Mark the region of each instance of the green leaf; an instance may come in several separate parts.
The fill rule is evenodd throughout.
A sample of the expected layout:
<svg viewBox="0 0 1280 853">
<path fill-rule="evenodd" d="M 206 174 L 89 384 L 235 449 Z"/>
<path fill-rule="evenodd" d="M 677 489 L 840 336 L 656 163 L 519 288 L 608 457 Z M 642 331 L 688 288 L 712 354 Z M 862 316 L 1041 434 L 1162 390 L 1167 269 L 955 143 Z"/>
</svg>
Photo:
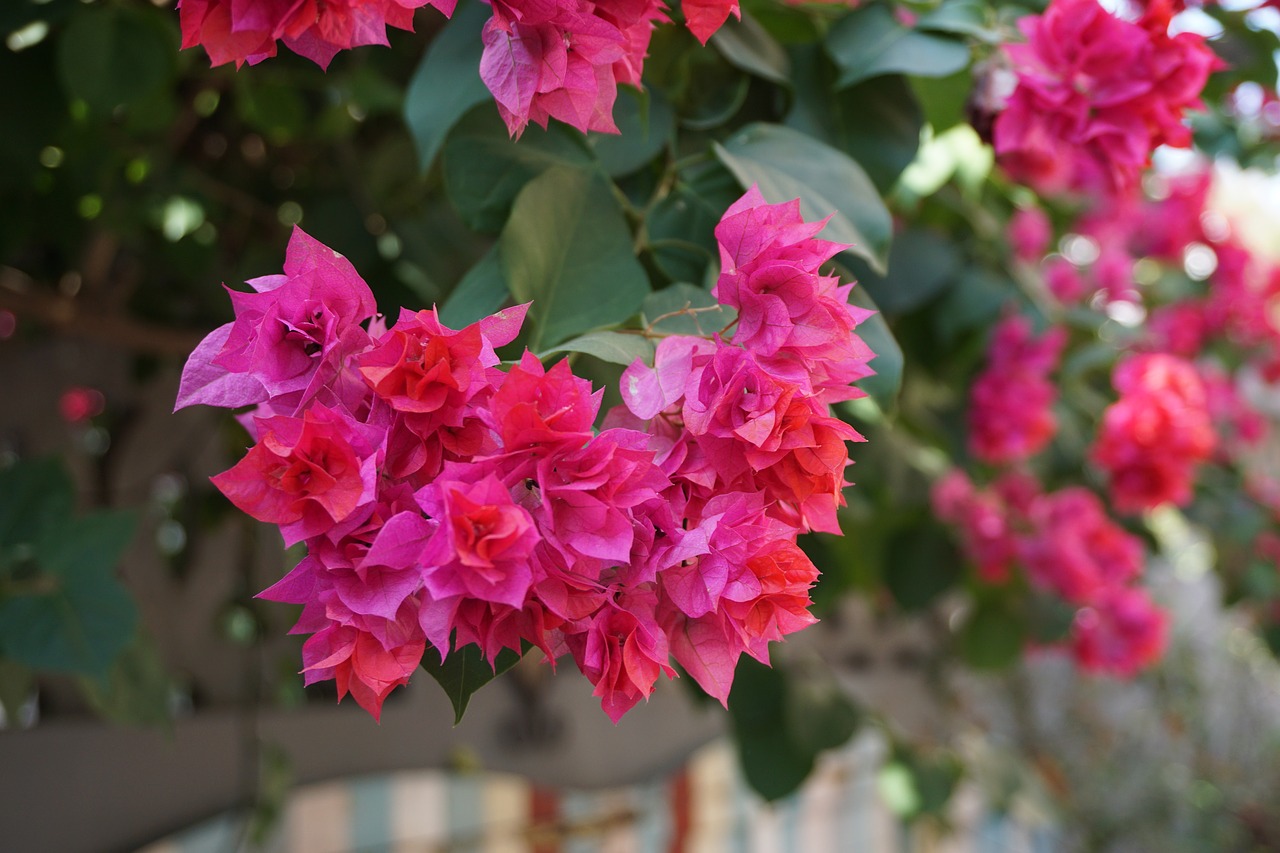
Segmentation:
<svg viewBox="0 0 1280 853">
<path fill-rule="evenodd" d="M 796 87 L 791 109 L 785 119 L 786 125 L 828 143 L 850 155 L 868 174 L 880 192 L 887 192 L 917 155 L 924 116 L 905 78 L 899 75 L 886 75 L 834 92 L 835 69 L 815 44 L 793 47 Z"/>
<path fill-rule="evenodd" d="M 744 71 L 782 85 L 789 85 L 791 68 L 787 53 L 768 31 L 753 18 L 744 12 L 740 21 L 730 18 L 711 38 L 709 42 L 729 63 Z"/>
<path fill-rule="evenodd" d="M 73 514 L 74 492 L 71 480 L 61 460 L 55 456 L 20 461 L 0 472 L 0 552 L 15 545 L 32 543 L 38 540 L 46 529 Z"/>
<path fill-rule="evenodd" d="M 550 355 L 561 352 L 571 352 L 587 354 L 609 363 L 628 366 L 638 359 L 652 365 L 654 353 L 654 344 L 652 340 L 639 334 L 630 334 L 613 331 L 596 331 L 561 343 L 540 354 L 539 358 L 544 359 Z"/>
<path fill-rule="evenodd" d="M 494 313 L 509 301 L 510 295 L 495 245 L 488 250 L 464 276 L 449 295 L 439 311 L 441 322 L 450 327 L 460 329 Z"/>
<path fill-rule="evenodd" d="M 495 678 L 510 669 L 521 659 L 521 655 L 509 649 L 505 649 L 498 654 L 492 666 L 484 660 L 478 645 L 470 644 L 460 649 L 456 649 L 439 663 L 430 651 L 423 658 L 421 667 L 435 679 L 444 690 L 452 705 L 455 713 L 455 725 L 461 722 L 471 698 L 475 692 Z"/>
<path fill-rule="evenodd" d="M 35 674 L 27 667 L 14 661 L 0 658 L 0 704 L 11 728 L 20 718 L 20 712 L 23 704 L 27 702 L 35 690 Z"/>
<path fill-rule="evenodd" d="M 743 773 L 751 787 L 767 800 L 777 800 L 797 790 L 814 767 L 815 753 L 796 742 L 788 725 L 786 705 L 787 697 L 787 682 L 781 670 L 768 667 L 743 654 L 736 668 L 728 707 Z"/>
<path fill-rule="evenodd" d="M 940 77 L 952 74 L 967 66 L 970 59 L 969 49 L 963 42 L 945 36 L 908 29 L 897 22 L 887 6 L 871 5 L 856 10 L 838 21 L 829 32 L 824 44 L 840 70 L 837 86 L 844 87 L 881 75 L 898 73 L 927 77 Z"/>
<path fill-rule="evenodd" d="M 533 301 L 528 317 L 531 322 L 530 348 L 538 352 L 587 331 L 620 323 L 636 313 L 649 291 L 648 278 L 633 251 L 630 229 L 605 179 L 576 168 L 553 168 L 530 182 L 516 199 L 510 219 L 499 240 L 499 258 L 512 294 L 520 302 Z"/>
<path fill-rule="evenodd" d="M 130 106 L 169 86 L 176 68 L 177 40 L 171 28 L 151 11 L 144 8 L 103 4 L 74 14 L 58 45 L 58 69 L 60 77 L 69 95 L 86 103 L 93 114 L 106 117 L 119 106 Z"/>
<path fill-rule="evenodd" d="M 481 31 L 492 12 L 486 5 L 468 3 L 462 5 L 434 39 L 414 73 L 406 92 L 404 108 L 405 120 L 414 141 L 421 171 L 428 170 L 442 147 L 450 130 L 471 108 L 488 100 L 490 93 L 478 74 L 482 50 Z"/>
<path fill-rule="evenodd" d="M 701 280 L 710 263 L 719 257 L 713 231 L 726 210 L 740 195 L 741 191 L 734 176 L 719 162 L 709 161 L 682 171 L 672 191 L 648 208 L 645 221 L 646 246 L 659 270 L 673 281 L 695 282 Z"/>
<path fill-rule="evenodd" d="M 1025 619 L 999 598 L 979 602 L 965 623 L 959 634 L 960 651 L 965 661 L 976 669 L 999 669 L 1011 665 L 1019 658 L 1027 637 L 1027 628 Z"/>
<path fill-rule="evenodd" d="M 518 144 L 510 139 L 505 126 L 489 104 L 470 111 L 450 133 L 444 147 L 443 172 L 446 192 L 466 225 L 474 230 L 495 233 L 502 229 L 517 195 L 529 181 L 554 166 L 569 166 L 584 170 L 597 167 L 583 141 L 559 123 L 552 123 L 547 132 L 532 126 L 526 129 Z"/>
<path fill-rule="evenodd" d="M 0 602 L 0 653 L 34 669 L 77 673 L 102 677 L 133 634 L 137 616 L 131 597 L 111 571 L 133 534 L 134 519 L 132 513 L 111 511 L 69 520 L 47 531 L 36 546 L 35 556 L 42 573 L 30 581 L 31 591 L 14 595 Z"/>
<path fill-rule="evenodd" d="M 850 264 L 859 282 L 886 315 L 897 316 L 918 308 L 936 297 L 954 283 L 962 262 L 960 252 L 951 241 L 939 233 L 927 228 L 911 228 L 897 235 L 888 259 L 888 272 L 882 276 L 869 269 L 861 269 L 857 262 Z"/>
<path fill-rule="evenodd" d="M 652 89 L 641 92 L 629 86 L 619 87 L 613 115 L 620 134 L 591 133 L 587 136 L 588 142 L 607 174 L 614 176 L 630 174 L 645 165 L 667 147 L 674 132 L 674 115 L 668 101 L 659 89 Z"/>
<path fill-rule="evenodd" d="M 1012 281 L 980 268 L 968 268 L 963 271 L 953 287 L 949 288 L 937 304 L 937 310 L 931 312 L 935 329 L 945 344 L 952 344 L 964 333 L 987 326 L 992 323 L 1006 303 L 1017 295 L 1017 287 Z"/>
<path fill-rule="evenodd" d="M 925 608 L 960 579 L 962 560 L 950 538 L 936 526 L 916 524 L 898 531 L 889 541 L 883 582 L 903 610 L 912 611 Z"/>
<path fill-rule="evenodd" d="M 936 136 L 967 120 L 966 105 L 974 84 L 970 70 L 966 68 L 954 74 L 943 77 L 909 77 L 910 85 L 927 121 Z"/>
<path fill-rule="evenodd" d="M 780 125 L 757 123 L 748 126 L 715 148 L 717 156 L 746 188 L 755 183 L 767 201 L 778 204 L 798 197 L 805 220 L 831 218 L 822 234 L 824 239 L 850 244 L 852 253 L 866 259 L 874 269 L 883 270 L 892 234 L 891 216 L 864 170 L 845 154 L 803 133 Z"/>
<path fill-rule="evenodd" d="M 714 333 L 727 327 L 736 317 L 736 313 L 732 308 L 719 304 L 707 289 L 684 282 L 680 282 L 646 295 L 641 311 L 645 326 L 655 332 L 666 335 L 689 335 L 702 336 Z"/>
<path fill-rule="evenodd" d="M 860 727 L 862 716 L 825 663 L 818 659 L 801 666 L 788 666 L 785 714 L 788 731 L 796 743 L 815 756 L 823 750 L 839 747 L 850 739 Z"/>
<path fill-rule="evenodd" d="M 105 678 L 99 680 L 83 679 L 81 685 L 90 704 L 99 715 L 113 722 L 125 724 L 159 726 L 171 722 L 169 701 L 172 683 L 162 659 L 154 643 L 139 634 L 116 658 Z"/>
<path fill-rule="evenodd" d="M 928 31 L 970 36 L 989 43 L 997 43 L 1001 41 L 1000 33 L 987 25 L 986 9 L 982 0 L 947 0 L 940 5 L 920 17 L 915 24 L 915 30 Z"/>
<path fill-rule="evenodd" d="M 875 303 L 862 287 L 855 287 L 851 293 L 850 303 L 878 312 L 858 325 L 856 332 L 876 355 L 870 364 L 876 374 L 860 380 L 857 385 L 873 399 L 882 412 L 891 412 L 895 406 L 901 388 L 904 362 L 904 356 L 901 348 Z"/>
<path fill-rule="evenodd" d="M 260 131 L 273 141 L 279 143 L 297 139 L 305 133 L 308 120 L 308 107 L 297 87 L 286 82 L 275 80 L 252 80 L 246 75 L 241 75 L 236 78 L 237 105 L 244 120 L 251 126 Z"/>
</svg>

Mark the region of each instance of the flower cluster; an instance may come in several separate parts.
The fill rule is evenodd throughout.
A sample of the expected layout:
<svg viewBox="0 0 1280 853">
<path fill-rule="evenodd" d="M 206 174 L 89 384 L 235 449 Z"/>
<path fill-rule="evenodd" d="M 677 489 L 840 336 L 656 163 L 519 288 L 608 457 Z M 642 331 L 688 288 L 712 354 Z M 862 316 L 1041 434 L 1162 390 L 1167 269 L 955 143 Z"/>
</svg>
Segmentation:
<svg viewBox="0 0 1280 853">
<path fill-rule="evenodd" d="M 1128 676 L 1160 657 L 1166 641 L 1166 619 L 1142 589 L 1132 585 L 1142 572 L 1144 556 L 1140 541 L 1110 519 L 1097 495 L 1083 488 L 1070 487 L 1047 493 L 1028 474 L 1008 473 L 984 490 L 977 489 L 963 473 L 954 469 L 935 484 L 931 498 L 938 517 L 959 530 L 964 551 L 977 564 L 981 578 L 990 583 L 1007 582 L 1015 565 L 1021 566 L 1032 585 L 1077 608 L 1068 643 L 1078 663 L 1087 669 Z"/>
<path fill-rule="evenodd" d="M 796 204 L 770 206 L 753 190 L 730 209 L 717 232 L 726 262 L 716 293 L 739 313 L 731 338 L 674 336 L 661 340 L 653 367 L 638 361 L 625 373 L 622 406 L 595 431 L 601 397 L 563 361 L 548 369 L 529 352 L 505 372 L 495 350 L 516 340 L 527 306 L 508 309 L 457 331 L 442 324 L 434 309 L 402 312 L 389 329 L 376 313 L 372 292 L 345 259 L 295 229 L 282 274 L 252 280 L 253 294 L 230 291 L 236 320 L 210 333 L 187 362 L 177 405 L 255 406 L 243 419 L 257 443 L 214 483 L 241 511 L 279 527 L 286 543 L 306 542 L 308 555 L 262 597 L 305 605 L 295 631 L 311 635 L 302 648 L 307 682 L 331 678 L 376 717 L 388 692 L 407 681 L 426 653 L 442 657 L 473 643 L 491 663 L 503 649 L 539 648 L 550 660 L 570 654 L 615 722 L 650 691 L 673 657 L 712 695 L 725 702 L 742 652 L 767 662 L 767 644 L 811 623 L 808 591 L 818 572 L 795 541 L 806 530 L 835 531 L 852 429 L 830 415 L 829 403 L 855 396 L 848 383 L 867 374 L 868 351 L 853 332 L 864 313 L 845 304 L 848 290 L 816 269 L 841 247 L 812 238 L 824 223 L 803 223 Z"/>
<path fill-rule="evenodd" d="M 1017 86 L 994 124 L 994 143 L 998 160 L 1009 175 L 1043 193 L 1071 191 L 1114 193 L 1130 189 L 1158 145 L 1186 146 L 1190 144 L 1190 130 L 1181 123 L 1186 110 L 1200 106 L 1199 95 L 1218 61 L 1202 36 L 1192 33 L 1168 34 L 1172 11 L 1167 1 L 1147 3 L 1142 19 L 1130 22 L 1109 12 L 1095 0 L 1054 0 L 1042 15 L 1024 17 L 1018 24 L 1028 41 L 1005 48 L 1017 76 Z"/>
<path fill-rule="evenodd" d="M 1056 366 L 1066 341 L 1066 331 L 1060 327 L 1051 329 L 1038 339 L 1033 338 L 1030 319 L 1022 315 L 1011 315 L 998 324 L 991 341 L 986 368 L 978 377 L 971 390 L 968 414 L 970 451 L 979 460 L 1000 465 L 1020 461 L 1039 452 L 1052 438 L 1057 425 L 1051 408 L 1058 394 L 1048 377 Z"/>
<path fill-rule="evenodd" d="M 584 131 L 618 132 L 611 115 L 619 83 L 638 87 L 654 24 L 667 19 L 664 0 L 493 0 L 491 17 L 482 32 L 483 50 L 479 71 L 511 133 L 517 137 L 531 120 L 545 128 L 551 117 Z M 254 64 L 275 55 L 278 41 L 325 68 L 340 50 L 371 44 L 387 45 L 386 26 L 412 30 L 414 10 L 427 4 L 451 17 L 458 0 L 179 0 L 182 47 L 204 46 L 212 64 Z M 740 15 L 737 0 L 687 0 L 682 5 L 688 28 L 704 44 L 732 14 Z"/>
<path fill-rule="evenodd" d="M 450 16 L 458 0 L 178 0 L 183 49 L 202 44 L 214 66 L 231 62 L 255 64 L 276 55 L 278 41 L 325 68 L 339 51 L 365 45 L 387 45 L 386 26 L 411 30 L 414 11 L 424 5 L 431 5 Z"/>
<path fill-rule="evenodd" d="M 1143 353 L 1124 358 L 1113 373 L 1113 384 L 1121 398 L 1106 409 L 1091 456 L 1107 473 L 1113 507 L 1120 512 L 1139 512 L 1165 503 L 1188 504 L 1197 466 L 1212 455 L 1216 440 L 1203 383 L 1193 364 L 1169 354 Z"/>
</svg>

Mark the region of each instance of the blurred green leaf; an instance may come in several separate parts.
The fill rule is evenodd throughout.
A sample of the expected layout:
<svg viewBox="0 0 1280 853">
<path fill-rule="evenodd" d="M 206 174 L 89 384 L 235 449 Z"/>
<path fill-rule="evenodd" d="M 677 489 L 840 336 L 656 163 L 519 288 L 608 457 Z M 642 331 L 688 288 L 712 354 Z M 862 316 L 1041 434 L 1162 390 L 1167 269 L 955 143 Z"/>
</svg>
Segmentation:
<svg viewBox="0 0 1280 853">
<path fill-rule="evenodd" d="M 14 721 L 19 720 L 22 706 L 32 695 L 36 687 L 35 676 L 31 669 L 17 662 L 0 657 L 0 706 L 12 726 Z"/>
<path fill-rule="evenodd" d="M 850 296 L 851 304 L 878 312 L 858 325 L 856 332 L 875 354 L 870 364 L 876 373 L 858 381 L 857 386 L 867 392 L 884 413 L 894 410 L 902 382 L 904 359 L 903 352 L 887 323 L 874 302 L 863 288 L 855 286 Z"/>
<path fill-rule="evenodd" d="M 876 4 L 855 10 L 836 23 L 827 34 L 825 45 L 840 70 L 838 85 L 843 88 L 880 75 L 900 73 L 914 76 L 941 77 L 953 74 L 968 65 L 970 58 L 969 48 L 962 42 L 945 36 L 908 29 L 899 24 L 888 7 Z"/>
<path fill-rule="evenodd" d="M 640 92 L 629 86 L 619 87 L 613 115 L 620 134 L 592 133 L 588 135 L 588 142 L 607 174 L 617 176 L 632 173 L 650 161 L 668 146 L 674 134 L 674 116 L 670 106 L 661 90 L 653 89 Z"/>
<path fill-rule="evenodd" d="M 74 508 L 74 488 L 62 460 L 53 456 L 20 461 L 6 469 L 0 471 L 0 572 L 5 568 L 5 551 L 15 545 L 33 543 L 39 540 L 45 531 L 71 515 Z"/>
<path fill-rule="evenodd" d="M 481 31 L 486 20 L 491 17 L 491 10 L 483 4 L 468 3 L 461 6 L 432 42 L 409 83 L 404 102 L 405 121 L 414 139 L 420 168 L 423 172 L 430 168 L 452 128 L 471 108 L 488 100 L 492 96 L 478 74 L 482 50 Z"/>
<path fill-rule="evenodd" d="M 521 191 L 514 204 L 511 217 L 499 240 L 499 258 L 512 294 L 519 302 L 533 301 L 528 317 L 532 328 L 529 346 L 537 352 L 584 332 L 622 322 L 636 314 L 649 290 L 648 278 L 634 254 L 630 229 L 604 177 L 573 168 L 557 167 L 535 178 Z"/>
<path fill-rule="evenodd" d="M 130 512 L 106 511 L 68 520 L 46 531 L 35 548 L 35 559 L 41 573 L 29 580 L 26 590 L 0 601 L 0 652 L 31 668 L 103 676 L 133 634 L 137 615 L 129 593 L 114 577 L 113 568 L 133 534 L 134 518 Z"/>
<path fill-rule="evenodd" d="M 742 70 L 781 85 L 790 85 L 790 60 L 786 52 L 766 29 L 744 11 L 740 21 L 731 16 L 711 38 L 708 43 L 733 65 Z"/>
<path fill-rule="evenodd" d="M 838 747 L 847 742 L 857 731 L 863 717 L 825 663 L 818 659 L 799 665 L 789 665 L 787 669 L 785 712 L 787 728 L 795 742 L 804 750 L 816 756 L 821 751 Z"/>
<path fill-rule="evenodd" d="M 967 121 L 966 105 L 974 84 L 970 70 L 966 68 L 952 75 L 939 77 L 909 77 L 908 81 L 926 120 L 932 128 L 935 136 L 957 125 Z"/>
<path fill-rule="evenodd" d="M 449 295 L 439 311 L 440 320 L 447 326 L 460 329 L 496 312 L 511 298 L 495 245 L 488 250 L 464 276 Z"/>
<path fill-rule="evenodd" d="M 454 725 L 461 722 L 472 696 L 481 688 L 499 675 L 512 668 L 522 657 L 508 648 L 500 652 L 492 665 L 484 660 L 478 646 L 470 643 L 460 649 L 456 649 L 441 662 L 437 662 L 437 655 L 430 649 L 423 657 L 421 667 L 441 685 L 452 704 L 455 714 Z"/>
<path fill-rule="evenodd" d="M 937 526 L 919 522 L 897 532 L 889 541 L 885 564 L 884 583 L 899 605 L 906 611 L 920 610 L 931 604 L 937 597 L 957 583 L 961 576 L 962 559 L 949 537 Z"/>
<path fill-rule="evenodd" d="M 919 31 L 928 31 L 970 36 L 991 43 L 1001 42 L 1000 34 L 987 25 L 986 5 L 980 0 L 946 0 L 941 4 L 920 16 L 915 23 L 915 29 Z"/>
<path fill-rule="evenodd" d="M 777 800 L 797 790 L 813 768 L 815 753 L 795 741 L 787 717 L 787 684 L 782 672 L 743 655 L 736 668 L 728 707 L 743 773 L 751 787 L 767 800 Z"/>
<path fill-rule="evenodd" d="M 850 252 L 866 259 L 874 269 L 883 271 L 892 235 L 892 221 L 883 201 L 863 169 L 847 155 L 801 132 L 779 125 L 755 123 L 736 133 L 723 144 L 715 143 L 716 154 L 745 188 L 756 184 L 767 201 L 779 204 L 799 197 L 804 218 L 811 221 L 832 217 L 821 235 L 825 239 L 852 245 Z"/>
<path fill-rule="evenodd" d="M 547 131 L 530 126 L 517 143 L 511 140 L 505 126 L 491 106 L 486 104 L 469 112 L 451 131 L 444 146 L 443 167 L 446 192 L 464 222 L 473 230 L 495 233 L 502 229 L 517 195 L 528 182 L 550 168 L 557 166 L 570 166 L 585 170 L 597 168 L 594 160 L 581 139 L 558 123 L 552 123 Z"/>
<path fill-rule="evenodd" d="M 961 654 L 966 663 L 976 669 L 999 669 L 1013 664 L 1018 660 L 1026 640 L 1027 628 L 1025 619 L 1001 599 L 990 598 L 979 602 L 969 616 L 959 634 L 959 642 Z"/>
<path fill-rule="evenodd" d="M 921 110 L 905 78 L 899 75 L 885 75 L 839 91 L 834 91 L 835 70 L 817 45 L 804 45 L 792 48 L 796 80 L 795 95 L 785 119 L 786 125 L 823 141 L 847 153 L 865 170 L 880 192 L 888 192 L 902 172 L 914 159 L 919 147 L 923 118 Z"/>
<path fill-rule="evenodd" d="M 888 272 L 882 276 L 870 269 L 859 269 L 857 263 L 851 264 L 860 284 L 886 315 L 895 316 L 909 312 L 920 307 L 941 293 L 954 282 L 962 264 L 960 252 L 950 240 L 939 232 L 925 228 L 911 228 L 897 235 L 888 258 Z"/>
<path fill-rule="evenodd" d="M 82 679 L 81 685 L 93 709 L 104 718 L 117 723 L 156 726 L 171 722 L 169 703 L 172 684 L 164 663 L 154 643 L 139 634 L 117 656 L 105 677 L 99 680 Z"/>
<path fill-rule="evenodd" d="M 92 113 L 104 117 L 120 106 L 129 106 L 168 86 L 175 72 L 178 43 L 174 32 L 156 12 L 145 7 L 101 4 L 75 14 L 59 41 L 58 66 L 61 79 L 69 95 L 84 101 Z"/>
</svg>

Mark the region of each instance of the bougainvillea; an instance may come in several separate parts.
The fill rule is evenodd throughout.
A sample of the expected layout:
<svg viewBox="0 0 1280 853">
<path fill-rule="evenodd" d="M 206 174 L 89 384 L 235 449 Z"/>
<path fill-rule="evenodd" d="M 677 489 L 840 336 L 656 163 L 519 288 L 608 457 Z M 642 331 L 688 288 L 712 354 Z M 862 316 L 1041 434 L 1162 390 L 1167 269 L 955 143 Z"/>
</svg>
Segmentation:
<svg viewBox="0 0 1280 853">
<path fill-rule="evenodd" d="M 979 460 L 999 464 L 1023 460 L 1039 452 L 1051 439 L 1056 428 L 1056 419 L 1050 410 L 1058 392 L 1048 377 L 1055 367 L 1066 341 L 1065 329 L 1050 329 L 1037 340 L 1033 338 L 1030 319 L 1014 314 L 1002 321 L 995 329 L 989 349 L 987 367 L 972 386 L 968 413 L 970 450 Z"/>
<path fill-rule="evenodd" d="M 1188 146 L 1191 134 L 1182 121 L 1183 112 L 1200 105 L 1199 95 L 1218 60 L 1201 36 L 1190 32 L 1168 35 L 1172 10 L 1167 2 L 1147 3 L 1142 18 L 1132 22 L 1112 13 L 1095 0 L 1054 0 L 1042 15 L 1024 17 L 1018 24 L 1028 41 L 1006 47 L 1018 84 L 994 122 L 994 144 L 998 160 L 1011 177 L 1047 194 L 1074 191 L 1121 194 L 1132 188 L 1158 145 Z"/>
<path fill-rule="evenodd" d="M 378 317 L 368 287 L 346 260 L 296 229 L 281 274 L 252 280 L 253 293 L 230 292 L 237 319 L 210 334 L 188 361 L 177 405 L 255 406 L 245 420 L 257 443 L 214 483 L 240 510 L 280 528 L 286 544 L 306 542 L 307 558 L 262 597 L 305 605 L 296 631 L 311 634 L 302 651 L 307 682 L 331 678 L 376 717 L 388 692 L 408 679 L 425 653 L 442 657 L 473 643 L 491 663 L 502 650 L 532 645 L 552 659 L 570 654 L 614 721 L 650 692 L 673 658 L 711 695 L 725 702 L 741 653 L 768 662 L 767 644 L 812 623 L 808 591 L 819 573 L 795 541 L 807 530 L 835 532 L 853 429 L 830 414 L 829 404 L 860 395 L 850 383 L 869 374 L 870 352 L 854 331 L 868 313 L 847 304 L 849 288 L 817 268 L 843 247 L 814 238 L 824 223 L 804 223 L 797 204 L 768 205 L 754 188 L 728 210 L 716 233 L 725 262 L 714 292 L 737 312 L 736 325 L 706 336 L 644 334 L 659 338 L 653 365 L 637 360 L 624 374 L 621 407 L 596 431 L 601 397 L 562 360 L 548 369 L 530 351 L 503 371 L 496 351 L 516 339 L 528 305 L 507 309 L 457 331 L 442 325 L 434 309 L 402 312 L 390 328 Z"/>
<path fill-rule="evenodd" d="M 552 117 L 580 130 L 618 133 L 612 114 L 619 83 L 640 88 L 643 65 L 655 24 L 668 20 L 663 0 L 627 0 L 623 2 L 496 0 L 482 34 L 483 51 L 478 70 L 512 136 L 518 136 L 531 121 L 545 128 Z M 323 0 L 251 2 L 247 0 L 179 0 L 183 48 L 203 46 L 213 64 L 256 64 L 276 54 L 278 41 L 326 69 L 337 52 L 362 45 L 387 44 L 386 26 L 412 30 L 414 10 L 427 4 L 450 17 L 458 0 Z M 682 4 L 688 28 L 704 45 L 732 14 L 741 16 L 736 0 L 702 0 Z"/>
</svg>

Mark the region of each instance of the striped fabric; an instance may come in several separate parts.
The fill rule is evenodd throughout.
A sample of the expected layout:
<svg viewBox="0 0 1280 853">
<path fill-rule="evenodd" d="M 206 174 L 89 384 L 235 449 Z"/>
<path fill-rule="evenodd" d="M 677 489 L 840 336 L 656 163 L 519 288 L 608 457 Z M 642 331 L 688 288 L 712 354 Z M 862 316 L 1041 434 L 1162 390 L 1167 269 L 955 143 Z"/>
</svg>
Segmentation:
<svg viewBox="0 0 1280 853">
<path fill-rule="evenodd" d="M 984 811 L 974 790 L 961 789 L 955 808 L 956 831 L 945 836 L 904 828 L 879 798 L 875 779 L 884 749 L 875 737 L 860 737 L 845 749 L 827 754 L 801 792 L 770 807 L 744 786 L 731 745 L 720 741 L 702 749 L 674 777 L 629 787 L 594 791 L 549 789 L 512 775 L 429 770 L 339 780 L 307 786 L 293 792 L 274 838 L 263 849 L 268 853 L 622 853 L 970 853 L 1051 853 L 1056 847 L 1051 829 L 1026 827 Z M 229 813 L 142 849 L 139 853 L 227 853 L 245 848 L 243 818 Z"/>
</svg>

